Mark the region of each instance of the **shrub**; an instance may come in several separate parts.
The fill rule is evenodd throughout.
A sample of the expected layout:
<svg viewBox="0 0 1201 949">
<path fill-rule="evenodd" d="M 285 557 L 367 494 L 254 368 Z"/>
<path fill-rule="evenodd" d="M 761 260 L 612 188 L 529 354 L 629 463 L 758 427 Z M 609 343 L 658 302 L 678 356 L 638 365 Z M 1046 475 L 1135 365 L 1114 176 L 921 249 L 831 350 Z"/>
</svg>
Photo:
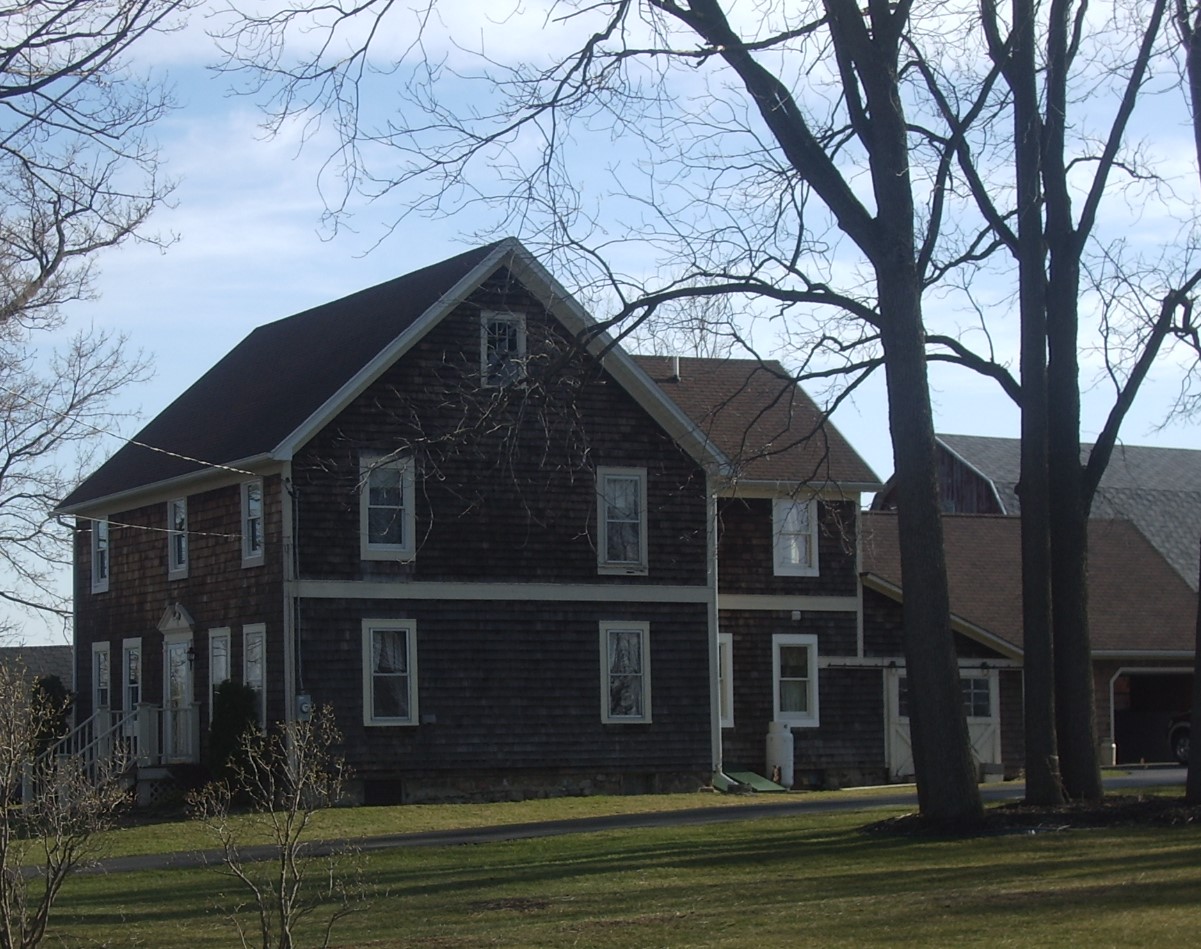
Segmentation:
<svg viewBox="0 0 1201 949">
<path fill-rule="evenodd" d="M 209 732 L 208 765 L 212 774 L 218 778 L 230 777 L 236 770 L 235 760 L 247 738 L 258 730 L 258 696 L 253 688 L 245 684 L 227 680 L 219 685 L 214 693 L 212 719 Z"/>
</svg>

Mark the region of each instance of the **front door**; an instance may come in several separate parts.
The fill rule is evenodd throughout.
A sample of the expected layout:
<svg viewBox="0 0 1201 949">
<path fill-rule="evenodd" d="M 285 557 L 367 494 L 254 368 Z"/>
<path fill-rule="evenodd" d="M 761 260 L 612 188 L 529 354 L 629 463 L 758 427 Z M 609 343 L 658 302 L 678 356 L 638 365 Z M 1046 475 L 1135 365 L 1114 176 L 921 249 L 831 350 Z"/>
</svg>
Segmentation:
<svg viewBox="0 0 1201 949">
<path fill-rule="evenodd" d="M 1000 737 L 999 690 L 997 669 L 986 670 L 975 666 L 961 669 L 961 686 L 973 758 L 977 764 L 1001 763 Z M 908 780 L 913 777 L 914 767 L 909 722 L 907 681 L 903 667 L 886 671 L 886 746 L 890 776 L 894 780 Z"/>
<path fill-rule="evenodd" d="M 194 760 L 193 736 L 194 732 L 193 723 L 194 710 L 192 665 L 189 654 L 193 645 L 191 639 L 167 641 L 165 648 L 164 666 L 165 684 L 164 720 L 163 725 L 164 751 L 167 760 L 176 761 Z"/>
</svg>

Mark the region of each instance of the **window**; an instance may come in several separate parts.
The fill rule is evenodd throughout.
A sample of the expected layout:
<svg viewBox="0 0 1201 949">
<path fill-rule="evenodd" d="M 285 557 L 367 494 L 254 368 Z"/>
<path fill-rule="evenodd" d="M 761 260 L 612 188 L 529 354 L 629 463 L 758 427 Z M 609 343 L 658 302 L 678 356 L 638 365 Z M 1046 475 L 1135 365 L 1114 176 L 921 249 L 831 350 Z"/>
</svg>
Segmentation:
<svg viewBox="0 0 1201 949">
<path fill-rule="evenodd" d="M 209 634 L 209 715 L 211 721 L 214 705 L 214 695 L 217 687 L 231 678 L 230 649 L 230 642 L 231 636 L 229 628 L 212 629 Z"/>
<path fill-rule="evenodd" d="M 242 535 L 242 558 L 243 566 L 252 566 L 262 564 L 264 560 L 263 484 L 261 479 L 241 484 Z"/>
<path fill-rule="evenodd" d="M 91 588 L 93 593 L 106 592 L 109 588 L 110 560 L 109 531 L 109 523 L 107 519 L 97 519 L 92 522 L 91 544 L 92 580 Z"/>
<path fill-rule="evenodd" d="M 794 725 L 815 726 L 819 725 L 817 678 L 817 636 L 810 634 L 780 634 L 773 637 L 774 720 Z"/>
<path fill-rule="evenodd" d="M 174 500 L 168 503 L 168 543 L 169 551 L 168 570 L 169 578 L 175 579 L 187 577 L 188 568 L 188 525 L 187 498 Z"/>
<path fill-rule="evenodd" d="M 93 695 L 93 712 L 109 709 L 111 705 L 111 690 L 110 645 L 106 642 L 92 644 Z"/>
<path fill-rule="evenodd" d="M 265 628 L 261 623 L 256 625 L 243 627 L 243 682 L 256 691 L 258 702 L 258 717 L 260 726 L 266 728 L 265 685 Z"/>
<path fill-rule="evenodd" d="M 718 678 L 720 727 L 729 728 L 734 726 L 733 693 L 733 642 L 731 633 L 718 633 Z"/>
<path fill-rule="evenodd" d="M 600 626 L 602 721 L 606 723 L 651 723 L 650 685 L 649 625 L 643 622 L 602 622 Z"/>
<path fill-rule="evenodd" d="M 362 559 L 412 559 L 415 555 L 414 466 L 411 458 L 392 458 L 385 460 L 375 457 L 366 457 L 361 461 L 360 531 Z"/>
<path fill-rule="evenodd" d="M 415 624 L 410 620 L 364 620 L 362 624 L 363 722 L 368 726 L 417 724 L 417 658 L 415 646 Z"/>
<path fill-rule="evenodd" d="M 598 485 L 598 565 L 601 573 L 647 573 L 646 500 L 646 469 L 630 468 L 600 468 L 597 473 Z"/>
<path fill-rule="evenodd" d="M 125 711 L 135 710 L 142 699 L 141 692 L 142 663 L 141 661 L 141 638 L 130 638 L 123 641 L 122 673 L 123 679 L 123 707 Z"/>
<path fill-rule="evenodd" d="M 964 713 L 968 719 L 989 719 L 993 718 L 991 683 L 989 676 L 985 675 L 979 676 L 961 675 L 960 681 Z M 898 678 L 897 709 L 898 717 L 908 720 L 909 716 L 908 680 L 905 675 Z"/>
<path fill-rule="evenodd" d="M 817 520 L 816 500 L 800 501 L 788 499 L 773 499 L 773 542 L 775 575 L 818 576 Z"/>
<path fill-rule="evenodd" d="M 520 380 L 525 376 L 526 340 L 524 315 L 510 313 L 486 312 L 481 315 L 480 347 L 481 351 L 481 378 L 484 386 L 493 387 L 505 386 Z"/>
</svg>

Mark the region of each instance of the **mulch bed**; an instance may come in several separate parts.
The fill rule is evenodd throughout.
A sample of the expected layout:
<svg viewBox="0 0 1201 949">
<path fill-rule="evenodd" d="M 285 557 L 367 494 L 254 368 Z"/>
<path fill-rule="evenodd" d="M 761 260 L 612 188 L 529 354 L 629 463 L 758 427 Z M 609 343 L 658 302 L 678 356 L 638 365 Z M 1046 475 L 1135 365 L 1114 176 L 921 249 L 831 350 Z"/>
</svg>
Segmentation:
<svg viewBox="0 0 1201 949">
<path fill-rule="evenodd" d="M 1182 798 L 1149 795 L 1121 795 L 1108 798 L 1097 804 L 1073 803 L 1056 806 L 1031 806 L 1020 802 L 987 808 L 982 822 L 962 827 L 948 827 L 934 824 L 918 814 L 910 814 L 873 823 L 862 829 L 867 834 L 886 836 L 980 836 L 1045 833 L 1074 829 L 1128 826 L 1181 826 L 1201 823 L 1201 806 L 1187 806 Z"/>
</svg>

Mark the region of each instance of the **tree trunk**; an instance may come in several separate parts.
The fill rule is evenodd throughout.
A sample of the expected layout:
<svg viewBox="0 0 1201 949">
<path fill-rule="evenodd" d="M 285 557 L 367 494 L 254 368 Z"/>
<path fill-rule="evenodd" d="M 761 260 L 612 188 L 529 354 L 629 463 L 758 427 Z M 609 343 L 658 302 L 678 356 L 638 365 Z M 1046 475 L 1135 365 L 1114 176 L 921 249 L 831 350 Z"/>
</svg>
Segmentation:
<svg viewBox="0 0 1201 949">
<path fill-rule="evenodd" d="M 1080 410 L 1078 378 L 1076 289 L 1079 281 L 1052 273 L 1048 310 L 1048 359 L 1050 527 L 1052 564 L 1051 587 L 1057 743 L 1065 791 L 1071 799 L 1095 801 L 1103 796 L 1097 753 L 1091 654 L 1088 620 L 1087 565 L 1087 530 L 1088 506 L 1084 497 L 1079 435 Z"/>
<path fill-rule="evenodd" d="M 1193 806 L 1201 804 L 1201 755 L 1191 753 L 1191 724 L 1201 722 L 1201 672 L 1201 598 L 1199 598 L 1197 619 L 1195 630 L 1194 664 L 1191 701 L 1190 742 L 1190 751 L 1187 767 L 1186 790 L 1186 803 Z M 1201 588 L 1201 578 L 1199 578 L 1199 588 Z"/>
<path fill-rule="evenodd" d="M 1014 18 L 1011 87 L 1014 93 L 1015 172 L 1018 201 L 1018 245 L 1021 333 L 1021 471 L 1019 489 L 1021 504 L 1022 601 L 1024 637 L 1024 721 L 1027 802 L 1043 805 L 1061 803 L 1063 794 L 1056 751 L 1054 668 L 1051 621 L 1046 332 L 1046 286 L 1041 197 L 1040 119 L 1038 109 L 1034 47 L 1035 20 L 1032 0 L 1013 0 Z"/>
<path fill-rule="evenodd" d="M 920 812 L 932 823 L 951 829 L 972 826 L 982 818 L 982 807 L 974 771 L 965 717 L 956 652 L 950 624 L 940 505 L 938 500 L 936 456 L 920 315 L 916 293 L 911 286 L 912 319 L 890 321 L 883 334 L 898 505 L 898 525 L 902 571 L 904 638 L 909 695 L 920 699 L 910 702 L 910 726 Z M 881 280 L 881 298 L 894 291 Z"/>
</svg>

